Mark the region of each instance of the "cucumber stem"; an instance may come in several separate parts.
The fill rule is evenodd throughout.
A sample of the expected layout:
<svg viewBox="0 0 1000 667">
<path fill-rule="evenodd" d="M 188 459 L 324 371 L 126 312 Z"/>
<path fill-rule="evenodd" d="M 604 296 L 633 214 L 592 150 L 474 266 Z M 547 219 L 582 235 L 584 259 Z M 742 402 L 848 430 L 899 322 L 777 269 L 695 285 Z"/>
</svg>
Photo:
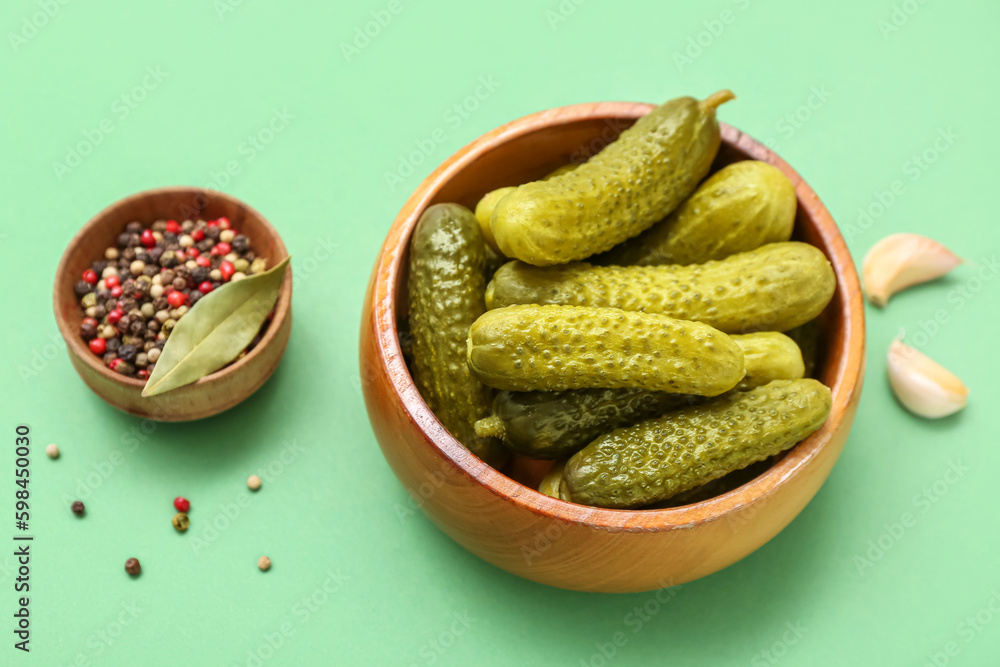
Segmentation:
<svg viewBox="0 0 1000 667">
<path fill-rule="evenodd" d="M 735 94 L 730 89 L 724 89 L 714 93 L 704 100 L 699 103 L 705 111 L 715 111 L 717 107 L 726 102 L 736 98 Z"/>
<path fill-rule="evenodd" d="M 477 436 L 481 438 L 493 437 L 503 439 L 505 432 L 504 422 L 496 414 L 491 416 L 478 420 L 474 426 Z"/>
</svg>

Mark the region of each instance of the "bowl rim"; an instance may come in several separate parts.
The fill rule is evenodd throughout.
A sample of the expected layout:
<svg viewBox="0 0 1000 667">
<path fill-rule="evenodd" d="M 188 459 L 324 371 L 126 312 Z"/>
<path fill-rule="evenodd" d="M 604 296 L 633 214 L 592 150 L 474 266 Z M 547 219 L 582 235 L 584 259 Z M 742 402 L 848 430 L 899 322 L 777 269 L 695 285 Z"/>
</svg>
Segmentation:
<svg viewBox="0 0 1000 667">
<path fill-rule="evenodd" d="M 60 307 L 63 279 L 67 273 L 70 253 L 87 235 L 102 226 L 107 218 L 133 202 L 155 195 L 196 199 L 201 196 L 211 199 L 224 200 L 245 210 L 248 214 L 256 217 L 275 242 L 279 261 L 289 256 L 286 246 L 275 228 L 258 210 L 235 197 L 220 191 L 194 186 L 166 186 L 143 190 L 116 200 L 91 217 L 73 236 L 65 248 L 56 270 L 53 291 L 53 309 L 58 328 L 70 351 L 85 363 L 89 369 L 106 379 L 141 393 L 146 382 L 135 378 L 128 378 L 112 371 L 97 359 L 61 314 Z M 244 357 L 186 386 L 190 388 L 208 385 L 231 373 L 236 373 L 252 361 L 262 349 L 274 340 L 284 320 L 289 315 L 291 303 L 292 273 L 290 265 L 281 286 L 274 315 L 261 341 Z"/>
<path fill-rule="evenodd" d="M 589 120 L 632 121 L 650 112 L 656 105 L 634 102 L 592 102 L 558 107 L 526 115 L 487 132 L 454 153 L 419 184 L 395 218 L 380 252 L 373 276 L 372 302 L 377 351 L 396 398 L 437 455 L 494 495 L 537 515 L 604 530 L 653 532 L 690 529 L 709 522 L 723 520 L 767 499 L 818 457 L 840 427 L 863 384 L 865 351 L 865 328 L 863 304 L 857 270 L 835 221 L 814 191 L 790 165 L 762 143 L 733 127 L 719 122 L 723 142 L 744 151 L 752 159 L 764 161 L 782 170 L 795 186 L 799 206 L 807 210 L 816 234 L 823 240 L 836 275 L 844 327 L 840 363 L 832 371 L 835 380 L 831 389 L 833 400 L 830 416 L 822 427 L 788 451 L 784 457 L 765 472 L 733 490 L 699 503 L 664 509 L 610 509 L 590 507 L 552 498 L 517 482 L 480 460 L 443 427 L 417 390 L 401 351 L 396 323 L 397 287 L 406 245 L 420 216 L 451 176 L 497 146 L 520 137 L 560 125 Z"/>
</svg>

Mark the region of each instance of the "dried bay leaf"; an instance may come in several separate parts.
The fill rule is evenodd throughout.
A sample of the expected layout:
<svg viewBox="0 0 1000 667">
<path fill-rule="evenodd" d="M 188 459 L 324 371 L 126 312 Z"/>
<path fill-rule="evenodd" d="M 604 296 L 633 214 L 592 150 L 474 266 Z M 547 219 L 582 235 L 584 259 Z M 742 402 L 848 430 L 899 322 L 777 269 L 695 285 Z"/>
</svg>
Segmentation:
<svg viewBox="0 0 1000 667">
<path fill-rule="evenodd" d="M 260 329 L 277 300 L 289 260 L 288 258 L 266 272 L 226 284 L 204 296 L 174 327 L 142 392 L 144 397 L 157 395 L 194 382 L 218 370 L 236 358 L 249 344 Z"/>
</svg>

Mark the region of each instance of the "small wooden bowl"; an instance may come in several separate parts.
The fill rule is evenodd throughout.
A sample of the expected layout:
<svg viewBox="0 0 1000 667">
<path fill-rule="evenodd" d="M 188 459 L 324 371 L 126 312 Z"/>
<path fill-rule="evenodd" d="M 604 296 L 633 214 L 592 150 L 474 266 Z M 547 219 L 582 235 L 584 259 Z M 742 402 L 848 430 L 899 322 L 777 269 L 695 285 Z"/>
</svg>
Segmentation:
<svg viewBox="0 0 1000 667">
<path fill-rule="evenodd" d="M 53 295 L 55 316 L 73 365 L 84 382 L 106 402 L 126 412 L 157 421 L 189 421 L 214 415 L 234 406 L 254 393 L 274 372 L 286 348 L 292 323 L 291 309 L 292 275 L 290 266 L 282 285 L 274 315 L 260 343 L 245 357 L 194 383 L 148 398 L 141 397 L 144 381 L 122 376 L 110 370 L 89 349 L 77 332 L 85 315 L 74 292 L 74 285 L 92 261 L 103 258 L 105 248 L 116 245 L 117 237 L 129 222 L 138 221 L 147 225 L 159 219 L 214 219 L 225 215 L 233 223 L 233 227 L 248 236 L 256 255 L 267 258 L 270 267 L 288 256 L 285 246 L 274 228 L 254 209 L 224 193 L 192 187 L 171 187 L 144 191 L 116 202 L 93 217 L 71 240 L 58 266 Z"/>
<path fill-rule="evenodd" d="M 374 433 L 395 474 L 436 525 L 467 549 L 500 568 L 537 582 L 581 591 L 636 592 L 680 584 L 716 572 L 753 552 L 782 530 L 804 507 L 826 479 L 844 445 L 858 405 L 863 380 L 865 335 L 862 297 L 854 264 L 833 219 L 814 192 L 791 167 L 760 143 L 730 126 L 722 125 L 723 143 L 715 167 L 744 159 L 763 160 L 781 169 L 795 183 L 798 199 L 796 237 L 822 249 L 834 266 L 839 286 L 823 317 L 825 343 L 816 375 L 833 390 L 833 407 L 827 423 L 752 481 L 712 499 L 686 506 L 659 510 L 606 510 L 568 503 L 533 490 L 548 464 L 518 459 L 502 474 L 469 452 L 443 428 L 415 388 L 400 348 L 396 322 L 405 322 L 409 237 L 425 207 L 438 202 L 457 202 L 472 208 L 483 194 L 495 188 L 535 180 L 559 165 L 588 157 L 654 107 L 636 103 L 592 103 L 559 108 L 527 116 L 485 134 L 448 159 L 415 190 L 392 225 L 370 279 L 361 328 L 360 357 L 363 390 Z"/>
</svg>

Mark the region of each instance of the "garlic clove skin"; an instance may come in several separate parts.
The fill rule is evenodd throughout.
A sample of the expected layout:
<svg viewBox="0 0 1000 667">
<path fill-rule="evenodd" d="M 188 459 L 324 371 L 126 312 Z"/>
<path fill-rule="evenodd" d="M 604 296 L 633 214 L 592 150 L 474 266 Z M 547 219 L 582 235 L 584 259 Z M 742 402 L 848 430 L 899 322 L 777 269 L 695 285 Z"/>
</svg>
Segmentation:
<svg viewBox="0 0 1000 667">
<path fill-rule="evenodd" d="M 910 286 L 938 278 L 948 273 L 964 261 L 942 244 L 927 237 L 908 233 L 899 233 L 888 236 L 877 243 L 870 249 L 863 262 L 863 280 L 866 297 L 875 305 L 884 307 L 892 295 Z"/>
<path fill-rule="evenodd" d="M 951 372 L 916 349 L 904 344 L 900 339 L 895 339 L 888 349 L 888 377 L 894 392 L 901 403 L 913 413 L 926 418 L 935 419 L 954 414 L 966 406 L 969 392 L 965 384 Z"/>
</svg>

